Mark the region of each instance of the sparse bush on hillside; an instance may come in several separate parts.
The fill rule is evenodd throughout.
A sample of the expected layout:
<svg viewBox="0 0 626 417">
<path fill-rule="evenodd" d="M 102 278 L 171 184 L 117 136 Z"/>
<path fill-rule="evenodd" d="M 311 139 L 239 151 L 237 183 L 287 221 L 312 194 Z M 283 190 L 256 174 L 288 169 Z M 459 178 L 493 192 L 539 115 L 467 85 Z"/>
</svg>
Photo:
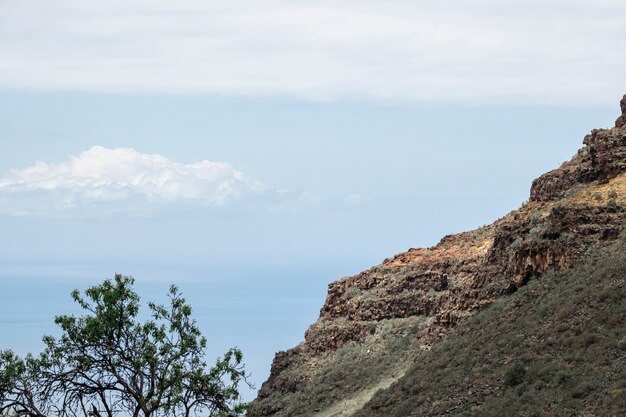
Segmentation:
<svg viewBox="0 0 626 417">
<path fill-rule="evenodd" d="M 533 213 L 530 219 L 531 224 L 535 224 L 539 222 L 542 218 L 542 214 L 540 211 L 536 211 L 538 212 Z"/>
<path fill-rule="evenodd" d="M 559 241 L 563 243 L 564 244 L 568 245 L 574 242 L 575 238 L 573 234 L 568 232 L 562 232 L 559 237 Z"/>
<path fill-rule="evenodd" d="M 513 251 L 517 251 L 521 246 L 523 242 L 523 239 L 520 236 L 511 243 L 511 248 Z"/>
<path fill-rule="evenodd" d="M 355 287 L 349 287 L 345 292 L 344 294 L 345 298 L 350 299 L 360 295 L 361 291 L 359 288 Z"/>
<path fill-rule="evenodd" d="M 526 374 L 526 370 L 523 364 L 517 362 L 510 367 L 509 367 L 505 373 L 504 378 L 504 383 L 508 386 L 515 386 L 520 384 L 523 382 L 525 374 Z"/>
<path fill-rule="evenodd" d="M 562 384 L 566 382 L 572 378 L 573 374 L 571 371 L 567 370 L 562 370 L 558 372 L 557 372 L 554 377 L 554 382 L 557 386 Z"/>
<path fill-rule="evenodd" d="M 531 237 L 540 237 L 545 231 L 544 227 L 540 226 L 536 226 L 532 228 L 528 232 Z"/>
</svg>

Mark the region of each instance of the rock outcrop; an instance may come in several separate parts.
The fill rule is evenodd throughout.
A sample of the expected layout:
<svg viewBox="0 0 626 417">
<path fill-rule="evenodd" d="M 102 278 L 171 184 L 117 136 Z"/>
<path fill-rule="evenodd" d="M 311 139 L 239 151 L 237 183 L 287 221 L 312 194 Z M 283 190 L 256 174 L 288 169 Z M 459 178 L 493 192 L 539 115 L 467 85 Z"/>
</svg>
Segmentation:
<svg viewBox="0 0 626 417">
<path fill-rule="evenodd" d="M 621 111 L 622 113 L 620 117 L 618 117 L 615 123 L 615 127 L 620 128 L 624 127 L 625 124 L 626 126 L 626 95 L 624 95 L 624 96 L 620 102 Z"/>
<path fill-rule="evenodd" d="M 480 229 L 444 237 L 436 246 L 424 249 L 411 249 L 357 275 L 344 278 L 331 284 L 318 321 L 306 331 L 304 342 L 286 352 L 279 352 L 274 360 L 269 379 L 262 385 L 252 411 L 259 416 L 347 416 L 361 408 L 378 389 L 383 389 L 402 376 L 403 371 L 434 345 L 443 340 L 450 329 L 500 298 L 512 293 L 532 279 L 540 276 L 548 269 L 566 269 L 576 264 L 589 250 L 616 239 L 625 227 L 626 201 L 626 95 L 621 102 L 622 113 L 614 128 L 594 130 L 583 139 L 584 146 L 569 162 L 533 181 L 529 201 L 519 209 Z"/>
</svg>

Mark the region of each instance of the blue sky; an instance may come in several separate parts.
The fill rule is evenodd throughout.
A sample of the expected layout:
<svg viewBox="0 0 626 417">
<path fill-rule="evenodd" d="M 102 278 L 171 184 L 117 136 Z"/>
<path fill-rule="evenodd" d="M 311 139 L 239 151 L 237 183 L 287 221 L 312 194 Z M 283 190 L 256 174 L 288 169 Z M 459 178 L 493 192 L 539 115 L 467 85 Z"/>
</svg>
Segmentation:
<svg viewBox="0 0 626 417">
<path fill-rule="evenodd" d="M 5 237 L 0 244 L 0 278 L 6 294 L 0 317 L 1 346 L 37 351 L 41 334 L 50 331 L 51 316 L 71 309 L 67 295 L 72 288 L 91 285 L 116 272 L 135 275 L 143 292 L 155 298 L 173 281 L 189 292 L 205 333 L 216 334 L 214 352 L 235 343 L 243 347 L 258 385 L 266 378 L 273 353 L 296 344 L 321 307 L 328 282 L 357 272 L 410 247 L 434 245 L 443 235 L 481 226 L 514 209 L 527 198 L 531 180 L 573 156 L 589 129 L 612 126 L 624 88 L 626 21 L 626 5 L 616 1 L 533 2 L 483 0 L 442 2 L 370 1 L 324 2 L 167 2 L 127 1 L 88 2 L 5 1 L 0 9 L 0 227 Z"/>
</svg>

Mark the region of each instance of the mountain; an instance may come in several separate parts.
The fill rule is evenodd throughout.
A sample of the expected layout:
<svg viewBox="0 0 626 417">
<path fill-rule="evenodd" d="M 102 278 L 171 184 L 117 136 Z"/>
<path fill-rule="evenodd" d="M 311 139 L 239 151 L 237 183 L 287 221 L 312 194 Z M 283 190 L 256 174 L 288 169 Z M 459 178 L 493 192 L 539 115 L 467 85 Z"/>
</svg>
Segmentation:
<svg viewBox="0 0 626 417">
<path fill-rule="evenodd" d="M 262 385 L 250 415 L 283 417 L 306 416 L 332 417 L 347 416 L 626 416 L 626 96 L 620 101 L 622 113 L 613 129 L 596 129 L 584 138 L 584 145 L 570 161 L 532 181 L 529 202 L 486 227 L 445 237 L 435 247 L 407 250 L 370 269 L 331 283 L 318 320 L 306 331 L 304 343 L 275 355 L 269 379 Z"/>
</svg>

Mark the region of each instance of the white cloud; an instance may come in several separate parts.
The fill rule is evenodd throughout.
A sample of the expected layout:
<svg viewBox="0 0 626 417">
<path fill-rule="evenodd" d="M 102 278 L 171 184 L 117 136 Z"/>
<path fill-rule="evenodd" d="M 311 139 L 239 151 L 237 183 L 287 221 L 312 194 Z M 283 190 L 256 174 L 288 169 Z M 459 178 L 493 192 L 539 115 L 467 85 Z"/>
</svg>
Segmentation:
<svg viewBox="0 0 626 417">
<path fill-rule="evenodd" d="M 61 216 L 96 216 L 117 214 L 134 215 L 149 215 L 161 210 L 173 207 L 205 208 L 226 206 L 239 201 L 252 198 L 264 200 L 279 199 L 282 205 L 290 192 L 280 192 L 248 177 L 228 163 L 204 161 L 190 164 L 177 163 L 157 154 L 145 154 L 129 148 L 111 149 L 99 146 L 95 146 L 63 163 L 54 164 L 39 162 L 27 168 L 13 170 L 5 177 L 0 179 L 0 214 L 10 215 Z"/>
<path fill-rule="evenodd" d="M 24 0 L 2 2 L 0 13 L 0 87 L 54 90 L 81 90 L 111 92 L 200 93 L 232 95 L 281 96 L 320 100 L 343 98 L 393 99 L 454 103 L 610 103 L 625 90 L 623 71 L 626 66 L 626 40 L 626 2 L 614 0 L 450 0 L 446 1 L 380 0 L 312 1 L 270 0 L 261 2 L 249 0 L 182 0 L 178 1 L 130 0 L 83 1 L 79 0 Z"/>
</svg>

